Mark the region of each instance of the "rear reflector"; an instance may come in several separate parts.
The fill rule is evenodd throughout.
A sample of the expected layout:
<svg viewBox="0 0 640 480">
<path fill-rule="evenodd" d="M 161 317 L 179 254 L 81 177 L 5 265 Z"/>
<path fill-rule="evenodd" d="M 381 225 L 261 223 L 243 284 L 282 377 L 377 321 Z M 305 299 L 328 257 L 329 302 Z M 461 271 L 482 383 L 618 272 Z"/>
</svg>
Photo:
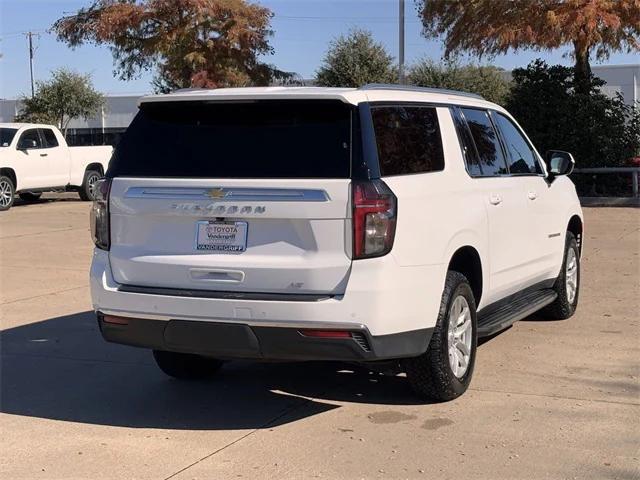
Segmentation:
<svg viewBox="0 0 640 480">
<path fill-rule="evenodd" d="M 120 325 L 128 325 L 129 321 L 129 319 L 125 317 L 121 317 L 110 315 L 104 315 L 101 320 L 105 323 Z"/>
<path fill-rule="evenodd" d="M 351 332 L 342 330 L 300 330 L 299 332 L 304 336 L 308 337 L 323 338 L 351 338 L 352 336 Z"/>
</svg>

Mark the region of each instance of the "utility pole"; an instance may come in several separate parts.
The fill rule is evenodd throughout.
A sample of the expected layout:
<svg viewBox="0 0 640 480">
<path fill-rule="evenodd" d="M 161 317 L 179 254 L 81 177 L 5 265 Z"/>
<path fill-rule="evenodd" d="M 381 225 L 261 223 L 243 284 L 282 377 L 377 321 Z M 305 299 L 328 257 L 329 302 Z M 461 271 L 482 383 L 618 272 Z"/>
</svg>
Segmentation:
<svg viewBox="0 0 640 480">
<path fill-rule="evenodd" d="M 31 94 L 32 98 L 34 97 L 35 93 L 34 86 L 33 63 L 34 54 L 32 37 L 33 35 L 31 31 L 27 33 L 29 45 L 30 72 L 31 86 Z"/>
<path fill-rule="evenodd" d="M 405 48 L 405 0 L 399 0 L 399 53 L 398 57 L 399 61 L 399 66 L 398 70 L 399 78 L 399 84 L 405 84 L 405 74 L 404 70 L 405 54 L 404 50 Z"/>
</svg>

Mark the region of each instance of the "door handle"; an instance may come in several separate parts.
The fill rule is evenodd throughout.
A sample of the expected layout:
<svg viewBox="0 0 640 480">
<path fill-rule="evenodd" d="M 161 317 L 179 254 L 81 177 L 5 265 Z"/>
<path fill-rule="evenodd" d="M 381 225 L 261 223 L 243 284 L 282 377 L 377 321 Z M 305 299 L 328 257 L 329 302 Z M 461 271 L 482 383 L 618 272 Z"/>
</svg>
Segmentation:
<svg viewBox="0 0 640 480">
<path fill-rule="evenodd" d="M 40 155 L 41 157 L 45 157 L 49 155 L 46 153 L 41 153 Z"/>
<path fill-rule="evenodd" d="M 535 200 L 537 197 L 537 192 L 533 191 L 529 191 L 527 197 L 528 195 L 528 199 L 533 200 Z"/>
<path fill-rule="evenodd" d="M 492 194 L 489 200 L 492 205 L 499 205 L 501 202 L 502 204 L 502 198 L 500 195 L 496 194 Z"/>
</svg>

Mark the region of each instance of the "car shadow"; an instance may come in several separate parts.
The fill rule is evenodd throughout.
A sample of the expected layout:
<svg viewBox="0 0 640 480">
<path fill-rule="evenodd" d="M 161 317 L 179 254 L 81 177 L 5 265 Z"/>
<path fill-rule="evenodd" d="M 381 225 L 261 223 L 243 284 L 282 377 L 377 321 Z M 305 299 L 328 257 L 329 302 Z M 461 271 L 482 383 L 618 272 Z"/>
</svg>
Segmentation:
<svg viewBox="0 0 640 480">
<path fill-rule="evenodd" d="M 82 202 L 82 201 L 76 192 L 61 192 L 57 193 L 46 193 L 40 198 L 33 200 L 23 200 L 16 195 L 11 208 L 20 207 L 27 207 L 37 205 L 41 205 L 49 203 L 70 202 Z"/>
<path fill-rule="evenodd" d="M 385 375 L 371 371 L 363 366 L 332 362 L 269 363 L 237 361 L 228 363 L 214 379 L 208 381 L 184 382 L 168 378 L 157 368 L 148 350 L 106 343 L 101 337 L 93 312 L 85 312 L 3 330 L 0 334 L 1 365 L 0 376 L 0 412 L 10 414 L 101 425 L 169 429 L 253 429 L 289 423 L 341 407 L 336 402 L 352 402 L 395 405 L 423 404 L 411 391 L 405 377 Z"/>
</svg>

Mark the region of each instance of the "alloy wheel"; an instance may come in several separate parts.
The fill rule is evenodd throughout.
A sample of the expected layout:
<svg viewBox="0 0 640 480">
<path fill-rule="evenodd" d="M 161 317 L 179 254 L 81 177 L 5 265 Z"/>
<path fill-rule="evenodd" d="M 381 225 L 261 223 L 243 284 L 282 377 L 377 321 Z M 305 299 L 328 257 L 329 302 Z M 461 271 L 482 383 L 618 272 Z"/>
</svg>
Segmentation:
<svg viewBox="0 0 640 480">
<path fill-rule="evenodd" d="M 96 187 L 97 182 L 100 180 L 100 176 L 97 174 L 91 174 L 87 179 L 88 192 L 91 199 L 95 199 Z"/>
<path fill-rule="evenodd" d="M 0 207 L 7 207 L 11 204 L 13 197 L 13 187 L 8 181 L 4 179 L 0 181 Z"/>
<path fill-rule="evenodd" d="M 468 369 L 471 357 L 472 332 L 473 334 L 471 311 L 465 296 L 459 295 L 453 301 L 449 311 L 448 348 L 449 364 L 454 375 L 458 378 L 462 378 Z"/>
<path fill-rule="evenodd" d="M 574 248 L 569 248 L 567 253 L 565 277 L 567 301 L 572 305 L 576 297 L 578 277 L 578 267 L 577 256 Z"/>
</svg>

